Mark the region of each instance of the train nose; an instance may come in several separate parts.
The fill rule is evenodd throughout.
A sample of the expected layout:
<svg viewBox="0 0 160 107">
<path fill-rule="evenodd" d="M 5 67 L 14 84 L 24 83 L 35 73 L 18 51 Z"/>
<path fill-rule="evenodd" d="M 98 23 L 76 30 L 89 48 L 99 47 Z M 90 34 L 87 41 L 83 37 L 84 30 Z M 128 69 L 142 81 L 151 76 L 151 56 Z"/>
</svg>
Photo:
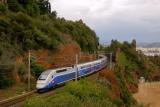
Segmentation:
<svg viewBox="0 0 160 107">
<path fill-rule="evenodd" d="M 41 89 L 45 87 L 46 85 L 46 83 L 45 82 L 41 82 L 37 81 L 36 87 L 37 89 Z"/>
</svg>

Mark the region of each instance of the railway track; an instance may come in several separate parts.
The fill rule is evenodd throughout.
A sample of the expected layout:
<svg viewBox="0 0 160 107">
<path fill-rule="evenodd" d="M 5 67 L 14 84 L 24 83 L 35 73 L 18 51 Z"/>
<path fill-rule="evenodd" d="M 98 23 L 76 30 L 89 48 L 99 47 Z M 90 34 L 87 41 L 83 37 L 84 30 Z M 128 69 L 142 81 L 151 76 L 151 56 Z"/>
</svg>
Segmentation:
<svg viewBox="0 0 160 107">
<path fill-rule="evenodd" d="M 7 99 L 0 101 L 0 107 L 21 107 L 16 104 L 23 102 L 26 98 L 27 98 L 35 94 L 33 93 L 36 93 L 36 90 L 33 90 L 33 91 L 20 95 Z"/>
<path fill-rule="evenodd" d="M 26 99 L 32 97 L 47 97 L 51 95 L 54 95 L 55 94 L 55 90 L 58 89 L 63 89 L 63 86 L 65 85 L 61 85 L 61 86 L 55 88 L 48 91 L 44 93 L 37 93 L 37 90 L 34 90 L 24 94 L 20 95 L 7 99 L 0 101 L 0 107 L 23 107 Z"/>
</svg>

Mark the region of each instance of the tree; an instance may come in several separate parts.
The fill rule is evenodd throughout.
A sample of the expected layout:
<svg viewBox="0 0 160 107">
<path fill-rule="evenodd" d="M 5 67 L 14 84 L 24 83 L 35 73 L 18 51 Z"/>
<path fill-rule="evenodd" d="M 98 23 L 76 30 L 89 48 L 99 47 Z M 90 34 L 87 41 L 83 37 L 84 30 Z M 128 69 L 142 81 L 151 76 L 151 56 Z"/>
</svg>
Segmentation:
<svg viewBox="0 0 160 107">
<path fill-rule="evenodd" d="M 52 11 L 51 14 L 51 18 L 57 18 L 57 12 L 56 11 Z"/>
<path fill-rule="evenodd" d="M 9 10 L 16 12 L 21 11 L 23 10 L 21 6 L 17 0 L 8 0 L 7 2 Z"/>
<path fill-rule="evenodd" d="M 41 15 L 42 14 L 51 13 L 51 5 L 49 1 L 47 0 L 39 0 L 39 4 L 38 2 L 39 6 Z"/>
<path fill-rule="evenodd" d="M 24 5 L 29 3 L 31 0 L 19 0 L 17 1 L 21 4 L 25 4 Z"/>
<path fill-rule="evenodd" d="M 132 48 L 135 49 L 136 49 L 136 41 L 137 40 L 133 39 L 131 45 Z"/>
</svg>

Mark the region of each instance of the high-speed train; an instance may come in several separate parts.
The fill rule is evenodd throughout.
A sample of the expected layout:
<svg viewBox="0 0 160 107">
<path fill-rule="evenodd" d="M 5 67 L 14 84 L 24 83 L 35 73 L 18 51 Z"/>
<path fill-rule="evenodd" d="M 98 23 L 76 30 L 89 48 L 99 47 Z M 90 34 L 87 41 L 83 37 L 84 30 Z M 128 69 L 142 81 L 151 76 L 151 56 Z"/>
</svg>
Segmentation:
<svg viewBox="0 0 160 107">
<path fill-rule="evenodd" d="M 65 67 L 54 69 L 47 70 L 42 73 L 39 77 L 37 81 L 36 87 L 37 89 L 37 91 L 45 91 L 60 84 L 64 83 L 71 80 L 85 76 L 98 71 L 105 67 L 107 63 L 107 57 L 105 56 L 100 56 L 100 59 L 93 61 L 85 63 L 79 64 L 73 67 Z"/>
</svg>

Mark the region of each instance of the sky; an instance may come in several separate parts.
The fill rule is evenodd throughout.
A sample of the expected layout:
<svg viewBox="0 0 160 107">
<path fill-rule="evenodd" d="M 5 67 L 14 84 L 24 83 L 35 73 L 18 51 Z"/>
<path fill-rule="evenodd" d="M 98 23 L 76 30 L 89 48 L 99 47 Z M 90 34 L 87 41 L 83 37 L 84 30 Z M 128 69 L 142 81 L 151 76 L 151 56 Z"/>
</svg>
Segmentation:
<svg viewBox="0 0 160 107">
<path fill-rule="evenodd" d="M 52 10 L 56 10 L 58 14 L 58 17 L 63 17 L 68 20 L 78 20 L 82 19 L 84 23 L 86 23 L 90 28 L 94 30 L 99 38 L 101 43 L 105 43 L 111 41 L 112 39 L 116 39 L 120 41 L 130 41 L 135 38 L 137 42 L 160 42 L 160 0 L 50 0 L 52 6 Z"/>
</svg>

